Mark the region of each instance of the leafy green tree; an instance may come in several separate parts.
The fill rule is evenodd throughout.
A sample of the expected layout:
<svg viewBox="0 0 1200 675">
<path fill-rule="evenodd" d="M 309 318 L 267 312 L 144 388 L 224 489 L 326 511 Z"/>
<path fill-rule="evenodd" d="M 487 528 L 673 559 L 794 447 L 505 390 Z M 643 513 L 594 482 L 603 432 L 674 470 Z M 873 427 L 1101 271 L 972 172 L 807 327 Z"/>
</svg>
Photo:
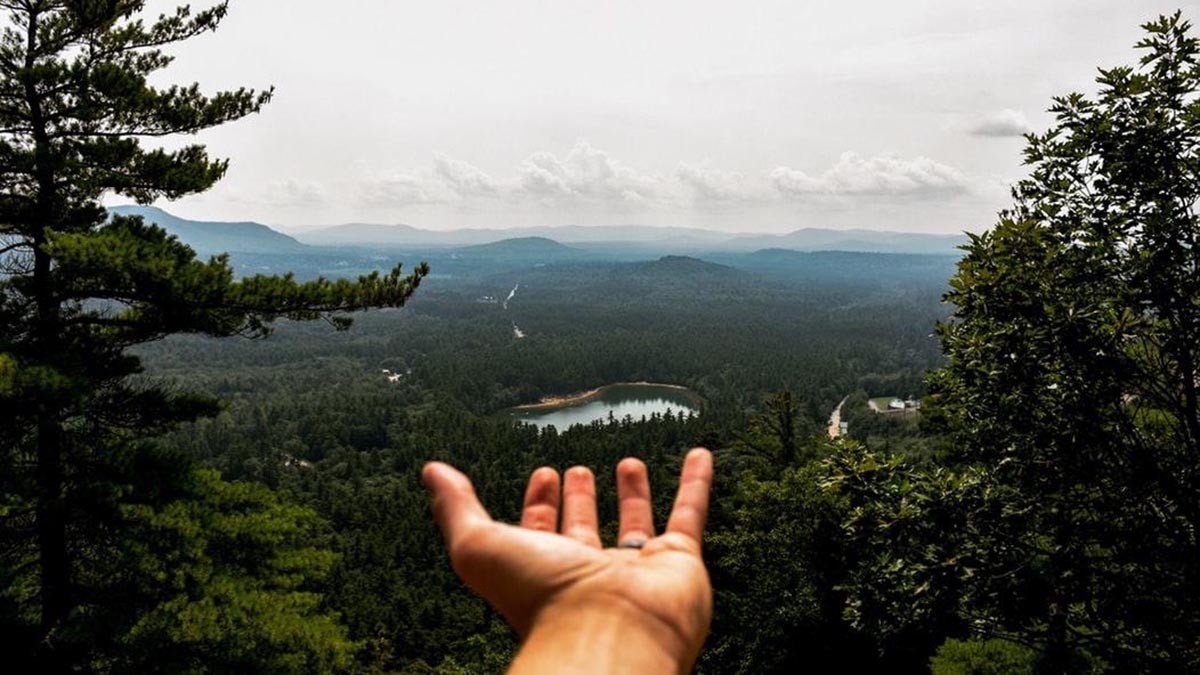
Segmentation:
<svg viewBox="0 0 1200 675">
<path fill-rule="evenodd" d="M 985 641 L 973 641 L 947 640 L 937 651 L 930 664 L 931 674 L 936 675 L 1032 675 L 1036 674 L 1037 651 L 1006 640 L 994 639 Z"/>
<path fill-rule="evenodd" d="M 1014 189 L 1015 204 L 990 232 L 974 237 L 946 296 L 956 307 L 953 320 L 939 328 L 950 364 L 931 378 L 932 393 L 963 465 L 985 468 L 987 506 L 972 514 L 978 570 L 969 586 L 971 617 L 984 634 L 1013 637 L 1040 648 L 1042 672 L 1069 672 L 1088 651 L 1122 671 L 1195 672 L 1200 666 L 1200 541 L 1200 363 L 1200 224 L 1196 209 L 1200 186 L 1200 45 L 1180 13 L 1146 24 L 1140 66 L 1101 70 L 1098 95 L 1071 94 L 1054 100 L 1055 126 L 1045 134 L 1029 136 L 1026 157 L 1032 173 Z"/>
<path fill-rule="evenodd" d="M 351 280 L 297 282 L 290 276 L 235 278 L 225 256 L 199 261 L 191 249 L 137 218 L 108 218 L 99 200 L 110 193 L 145 202 L 202 192 L 223 176 L 228 162 L 210 159 L 200 144 L 169 150 L 142 147 L 143 139 L 192 134 L 259 111 L 271 95 L 242 89 L 206 96 L 195 86 L 158 88 L 147 80 L 173 60 L 161 48 L 215 30 L 228 11 L 226 2 L 193 14 L 186 6 L 147 22 L 141 18 L 144 0 L 4 0 L 0 6 L 8 15 L 0 39 L 0 337 L 0 472 L 4 545 L 0 557 L 6 635 L 17 643 L 16 658 L 34 651 L 40 665 L 53 670 L 91 658 L 73 648 L 99 648 L 77 639 L 87 623 L 103 623 L 108 579 L 96 574 L 98 551 L 126 534 L 123 505 L 140 499 L 133 486 L 151 489 L 156 482 L 127 473 L 140 465 L 115 458 L 130 451 L 131 442 L 217 410 L 213 400 L 171 392 L 137 377 L 141 368 L 130 347 L 178 333 L 259 337 L 278 319 L 326 319 L 339 329 L 350 325 L 343 312 L 404 304 L 428 270 L 424 264 L 406 276 L 400 268 Z M 284 601 L 274 609 L 302 622 L 310 618 L 310 603 Z M 189 639 L 187 633 L 165 629 L 157 634 Z M 231 581 L 224 590 L 236 594 L 246 587 Z M 203 527 L 178 530 L 200 538 Z M 179 481 L 208 480 L 181 475 Z M 311 633 L 297 629 L 297 640 Z"/>
<path fill-rule="evenodd" d="M 748 673 L 847 670 L 872 670 L 880 667 L 873 639 L 843 620 L 845 596 L 840 587 L 846 579 L 846 549 L 840 523 L 844 508 L 837 496 L 820 488 L 821 468 L 817 462 L 789 465 L 767 480 L 747 470 L 733 476 L 715 511 L 713 532 L 706 536 L 706 555 L 715 590 L 714 625 L 698 668 L 705 673 Z M 805 450 L 815 454 L 819 441 L 808 441 Z"/>
<path fill-rule="evenodd" d="M 957 470 L 919 465 L 898 454 L 874 451 L 855 441 L 841 441 L 824 460 L 819 480 L 824 491 L 836 497 L 840 505 L 843 579 L 840 585 L 846 596 L 842 613 L 851 625 L 874 638 L 885 657 L 911 671 L 924 665 L 932 651 L 947 637 L 966 633 L 962 609 L 963 587 L 974 577 L 978 566 L 971 553 L 980 535 L 973 525 L 984 505 L 981 492 L 987 473 L 976 469 Z"/>
</svg>

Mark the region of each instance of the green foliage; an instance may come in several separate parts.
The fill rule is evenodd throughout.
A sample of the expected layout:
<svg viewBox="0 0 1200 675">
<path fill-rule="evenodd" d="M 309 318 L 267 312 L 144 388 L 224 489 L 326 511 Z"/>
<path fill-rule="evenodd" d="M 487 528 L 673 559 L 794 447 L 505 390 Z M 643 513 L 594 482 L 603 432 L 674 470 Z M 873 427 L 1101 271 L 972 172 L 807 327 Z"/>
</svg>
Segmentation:
<svg viewBox="0 0 1200 675">
<path fill-rule="evenodd" d="M 146 597 L 150 607 L 128 617 L 132 623 L 117 644 L 116 669 L 131 672 L 197 672 L 254 670 L 258 672 L 296 673 L 346 671 L 356 648 L 335 616 L 320 609 L 321 596 L 315 591 L 337 561 L 333 553 L 318 546 L 319 521 L 312 510 L 284 503 L 262 485 L 224 482 L 212 470 L 196 470 L 186 499 L 177 499 L 160 504 L 123 505 L 123 527 L 128 535 L 121 540 L 121 567 L 131 586 L 122 590 L 123 598 Z"/>
<path fill-rule="evenodd" d="M 814 422 L 822 416 L 810 402 L 804 411 L 800 410 L 801 404 L 789 390 L 768 395 L 763 403 L 764 413 L 754 418 L 742 441 L 745 448 L 767 462 L 767 466 L 780 468 L 797 463 L 801 455 L 800 439 L 818 434 L 818 425 Z"/>
<path fill-rule="evenodd" d="M 907 648 L 926 653 L 947 637 L 1000 636 L 1031 646 L 1020 672 L 1194 671 L 1200 664 L 1194 636 L 1200 628 L 1200 614 L 1191 600 L 1200 590 L 1200 555 L 1196 541 L 1200 466 L 1196 346 L 1200 328 L 1200 252 L 1195 204 L 1200 196 L 1200 45 L 1179 13 L 1145 25 L 1142 66 L 1102 71 L 1095 101 L 1075 93 L 1055 100 L 1056 127 L 1030 138 L 1026 155 L 1032 174 L 1014 189 L 1015 204 L 990 232 L 972 236 L 945 298 L 955 306 L 952 319 L 938 327 L 948 364 L 932 374 L 921 433 L 941 435 L 917 457 L 898 455 L 889 447 L 897 432 L 850 416 L 851 434 L 866 438 L 873 448 L 848 446 L 828 459 L 825 486 L 847 501 L 844 525 L 850 549 L 862 557 L 848 567 L 846 618 L 892 651 Z M 1004 657 L 993 643 L 949 642 L 934 665 L 949 672 L 972 672 Z"/>
<path fill-rule="evenodd" d="M 906 654 L 918 663 L 947 635 L 962 634 L 966 628 L 961 617 L 964 585 L 977 573 L 977 564 L 970 552 L 979 535 L 973 528 L 973 517 L 981 508 L 984 473 L 974 469 L 959 470 L 919 466 L 899 455 L 870 450 L 855 442 L 842 442 L 823 462 L 822 488 L 842 499 L 841 532 L 851 556 L 842 588 L 848 593 L 843 613 L 850 624 L 879 640 L 885 653 Z"/>
<path fill-rule="evenodd" d="M 706 555 L 715 590 L 715 615 L 713 631 L 698 668 L 703 672 L 739 673 L 792 672 L 805 668 L 824 670 L 836 668 L 861 669 L 875 668 L 877 651 L 871 639 L 843 620 L 844 593 L 840 589 L 846 578 L 847 550 L 839 526 L 844 505 L 819 487 L 820 466 L 813 461 L 787 467 L 777 479 L 763 479 L 748 471 L 728 477 L 717 488 L 721 497 L 710 519 L 710 533 L 706 538 Z M 809 442 L 811 454 L 820 450 L 816 442 Z"/>
<path fill-rule="evenodd" d="M 1036 651 L 1022 645 L 1003 640 L 995 639 L 983 641 L 965 641 L 952 639 L 947 641 L 939 647 L 930 664 L 932 675 L 1033 675 L 1037 672 L 1036 665 L 1038 655 Z"/>
<path fill-rule="evenodd" d="M 360 277 L 357 281 L 318 279 L 298 284 L 291 275 L 235 278 L 224 254 L 203 262 L 196 259 L 194 252 L 156 226 L 145 225 L 140 218 L 117 217 L 85 233 L 51 233 L 44 249 L 57 265 L 54 277 L 62 300 L 81 301 L 101 297 L 107 302 L 103 308 L 70 317 L 75 324 L 95 327 L 98 337 L 119 344 L 136 344 L 183 332 L 222 336 L 262 337 L 268 334 L 271 322 L 281 317 L 296 320 L 315 320 L 331 313 L 402 305 L 415 289 L 427 269 L 422 265 L 415 275 L 403 276 L 399 266 L 386 275 L 374 273 Z M 349 328 L 349 319 L 337 315 L 329 320 L 339 329 Z"/>
<path fill-rule="evenodd" d="M 939 328 L 949 365 L 931 377 L 930 386 L 944 428 L 952 434 L 958 464 L 983 469 L 984 507 L 968 514 L 975 536 L 959 554 L 977 556 L 979 571 L 968 586 L 970 614 L 985 631 L 1015 635 L 1045 652 L 1039 668 L 1047 672 L 1070 671 L 1073 655 L 1090 650 L 1119 670 L 1194 671 L 1200 664 L 1195 636 L 1200 630 L 1200 612 L 1191 600 L 1200 592 L 1200 481 L 1197 348 L 1200 331 L 1200 223 L 1195 210 L 1200 188 L 1200 44 L 1177 13 L 1147 24 L 1140 67 L 1102 70 L 1096 100 L 1075 93 L 1055 100 L 1056 126 L 1045 134 L 1030 136 L 1026 156 L 1032 174 L 1014 189 L 1015 205 L 990 232 L 973 237 L 946 298 L 956 306 L 953 320 Z"/>
</svg>

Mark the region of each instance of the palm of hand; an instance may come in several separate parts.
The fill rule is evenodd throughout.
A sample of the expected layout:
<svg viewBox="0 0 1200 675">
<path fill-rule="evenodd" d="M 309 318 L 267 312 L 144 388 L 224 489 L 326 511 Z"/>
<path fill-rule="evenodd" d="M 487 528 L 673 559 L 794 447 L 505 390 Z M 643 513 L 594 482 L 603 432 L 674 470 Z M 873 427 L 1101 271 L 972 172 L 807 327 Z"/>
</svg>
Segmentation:
<svg viewBox="0 0 1200 675">
<path fill-rule="evenodd" d="M 479 503 L 466 476 L 443 464 L 430 464 L 424 476 L 433 493 L 435 515 L 446 536 L 455 569 L 464 581 L 500 611 L 521 636 L 526 636 L 539 617 L 569 607 L 595 604 L 634 612 L 665 629 L 688 651 L 698 651 L 711 616 L 711 589 L 699 551 L 711 480 L 711 457 L 705 450 L 692 451 L 685 463 L 678 496 L 665 534 L 654 537 L 646 466 L 636 459 L 623 460 L 617 471 L 620 503 L 619 542 L 645 541 L 643 548 L 601 548 L 596 512 L 594 480 L 590 471 L 579 466 L 567 472 L 561 499 L 561 534 L 557 530 L 560 509 L 559 476 L 553 469 L 541 468 L 530 477 L 520 527 L 494 522 Z"/>
</svg>

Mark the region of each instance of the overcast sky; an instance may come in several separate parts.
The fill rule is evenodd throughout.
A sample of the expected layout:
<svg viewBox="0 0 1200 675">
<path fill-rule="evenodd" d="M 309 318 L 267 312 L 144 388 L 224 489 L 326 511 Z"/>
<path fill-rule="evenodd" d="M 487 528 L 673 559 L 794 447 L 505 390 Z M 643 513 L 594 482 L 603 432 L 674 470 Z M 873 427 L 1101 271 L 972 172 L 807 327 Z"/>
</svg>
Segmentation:
<svg viewBox="0 0 1200 675">
<path fill-rule="evenodd" d="M 404 223 L 434 229 L 570 224 L 644 224 L 693 226 L 733 231 L 786 231 L 802 227 L 863 228 L 942 232 L 983 229 L 1007 202 L 1007 185 L 1021 174 L 1021 132 L 1046 128 L 1050 97 L 1073 90 L 1092 91 L 1096 67 L 1133 63 L 1140 24 L 1179 5 L 1139 0 L 880 0 L 876 1 L 448 0 L 234 0 L 222 29 L 181 47 L 163 82 L 199 82 L 206 89 L 276 86 L 276 98 L 261 114 L 200 135 L 213 153 L 233 160 L 227 178 L 209 193 L 162 205 L 185 218 L 254 220 L 289 230 L 348 222 Z M 177 3 L 151 1 L 155 11 Z"/>
</svg>

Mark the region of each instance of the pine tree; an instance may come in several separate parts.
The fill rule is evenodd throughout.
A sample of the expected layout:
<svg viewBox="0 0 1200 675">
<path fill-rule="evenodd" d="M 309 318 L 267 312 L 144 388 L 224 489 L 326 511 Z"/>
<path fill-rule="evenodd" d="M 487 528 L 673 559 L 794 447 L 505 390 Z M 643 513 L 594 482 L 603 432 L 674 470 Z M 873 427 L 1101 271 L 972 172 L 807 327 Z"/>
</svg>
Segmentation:
<svg viewBox="0 0 1200 675">
<path fill-rule="evenodd" d="M 95 557 L 123 533 L 131 502 L 162 502 L 155 481 L 134 475 L 146 445 L 134 442 L 217 410 L 215 401 L 171 392 L 145 381 L 131 347 L 178 333 L 265 337 L 276 319 L 325 319 L 341 330 L 350 325 L 345 312 L 404 304 L 428 270 L 423 264 L 405 276 L 400 267 L 351 280 L 297 282 L 290 275 L 235 278 L 226 255 L 200 261 L 189 247 L 137 218 L 109 217 L 100 200 L 112 193 L 145 203 L 203 192 L 224 175 L 228 161 L 210 158 L 201 144 L 170 150 L 143 147 L 143 140 L 194 133 L 258 112 L 272 93 L 239 89 L 207 96 L 196 86 L 152 87 L 146 79 L 173 61 L 161 48 L 215 30 L 227 13 L 227 2 L 197 13 L 184 6 L 150 21 L 142 19 L 144 0 L 2 0 L 8 19 L 0 39 L 0 462 L 2 537 L 0 552 L 1 607 L 9 637 L 37 650 L 41 664 L 60 669 L 75 657 L 64 647 L 104 602 L 95 591 L 106 583 L 95 576 Z"/>
</svg>

